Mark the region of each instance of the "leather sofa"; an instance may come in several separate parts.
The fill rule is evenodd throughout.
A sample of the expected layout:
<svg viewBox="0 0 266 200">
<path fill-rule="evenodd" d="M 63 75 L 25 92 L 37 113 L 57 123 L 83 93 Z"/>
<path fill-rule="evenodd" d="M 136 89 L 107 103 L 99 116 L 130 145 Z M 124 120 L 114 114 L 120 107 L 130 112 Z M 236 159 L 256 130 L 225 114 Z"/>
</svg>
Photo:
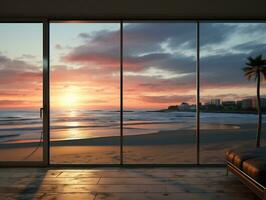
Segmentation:
<svg viewBox="0 0 266 200">
<path fill-rule="evenodd" d="M 239 149 L 234 149 L 226 151 L 227 170 L 230 171 L 239 177 L 242 182 L 260 198 L 262 199 L 266 199 L 266 189 L 265 191 L 266 183 L 266 147 L 261 147 L 261 148 Z"/>
</svg>

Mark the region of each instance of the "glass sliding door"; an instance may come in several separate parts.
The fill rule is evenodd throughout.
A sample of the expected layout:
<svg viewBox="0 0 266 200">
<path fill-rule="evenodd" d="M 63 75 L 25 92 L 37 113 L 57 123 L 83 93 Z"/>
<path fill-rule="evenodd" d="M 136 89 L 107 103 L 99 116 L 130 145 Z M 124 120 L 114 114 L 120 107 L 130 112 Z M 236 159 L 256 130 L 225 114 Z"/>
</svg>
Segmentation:
<svg viewBox="0 0 266 200">
<path fill-rule="evenodd" d="M 43 137 L 42 133 L 43 129 L 42 125 L 42 121 L 40 117 L 40 107 L 42 107 L 43 73 L 43 29 L 43 23 L 0 23 L 0 162 L 16 161 L 20 162 L 35 161 L 43 161 Z"/>
<path fill-rule="evenodd" d="M 49 38 L 43 38 L 43 23 L 0 23 L 0 162 L 42 162 L 48 153 L 43 147 L 46 140 L 43 133 L 43 124 L 48 124 L 47 114 L 43 123 L 42 114 L 43 102 L 47 103 L 50 98 L 50 164 L 119 164 L 123 155 L 123 164 L 193 164 L 197 163 L 196 126 L 196 22 L 132 22 L 122 23 L 118 22 L 70 21 L 72 22 L 50 22 L 50 43 L 48 47 L 50 52 L 50 82 L 43 82 L 43 44 Z M 266 44 L 266 23 L 228 23 L 204 22 L 199 24 L 200 80 L 200 164 L 224 164 L 224 153 L 227 149 L 243 147 L 256 147 L 257 115 L 256 82 L 245 77 L 243 69 L 248 61 L 248 57 L 265 56 Z M 261 104 L 263 112 L 261 146 L 266 146 L 266 88 L 265 81 L 261 81 Z M 123 122 L 123 138 L 121 138 L 120 122 Z M 121 77 L 121 64 L 123 68 L 123 83 Z M 123 28 L 123 38 L 121 38 L 121 24 Z M 50 83 L 50 95 L 46 95 Z M 122 140 L 123 152 L 120 150 Z M 123 99 L 123 108 L 120 106 Z"/>
<path fill-rule="evenodd" d="M 256 128 L 257 124 L 256 105 L 256 82 L 252 79 L 249 81 L 244 75 L 243 69 L 248 61 L 247 58 L 250 56 L 255 57 L 261 54 L 265 56 L 266 38 L 265 34 L 266 28 L 266 24 L 262 23 L 200 23 L 200 48 L 201 60 L 200 69 L 201 85 L 200 89 L 201 99 L 201 125 L 200 123 L 201 131 L 201 163 L 224 163 L 224 153 L 226 149 L 242 147 L 255 147 L 256 143 Z M 265 97 L 265 84 L 262 83 L 262 97 Z M 265 131 L 265 116 L 263 116 L 263 131 Z M 266 136 L 263 132 L 263 138 Z"/>
<path fill-rule="evenodd" d="M 124 82 L 124 144 L 124 163 L 131 164 L 163 164 L 196 163 L 195 129 L 196 69 L 196 23 L 165 22 L 159 23 L 151 23 L 125 23 L 123 28 Z"/>
<path fill-rule="evenodd" d="M 50 23 L 50 47 L 51 79 L 50 86 L 51 90 L 50 95 L 51 119 L 50 140 L 51 149 L 50 162 L 53 164 L 116 164 L 120 163 L 120 57 L 120 23 L 102 23 L 90 22 L 78 23 L 73 22 L 71 23 Z"/>
</svg>

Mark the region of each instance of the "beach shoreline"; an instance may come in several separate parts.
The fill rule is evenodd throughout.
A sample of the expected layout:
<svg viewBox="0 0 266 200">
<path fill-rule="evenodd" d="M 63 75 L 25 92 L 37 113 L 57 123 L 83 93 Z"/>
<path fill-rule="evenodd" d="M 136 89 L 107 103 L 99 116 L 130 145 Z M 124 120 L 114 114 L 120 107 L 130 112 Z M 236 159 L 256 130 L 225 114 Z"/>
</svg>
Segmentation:
<svg viewBox="0 0 266 200">
<path fill-rule="evenodd" d="M 143 134 L 129 135 L 124 135 L 125 145 L 138 145 L 142 143 L 139 141 L 145 141 L 144 145 L 156 145 L 161 144 L 159 145 L 166 144 L 164 145 L 171 144 L 182 144 L 186 143 L 188 136 L 196 135 L 196 131 L 194 127 L 190 129 L 178 130 L 158 130 L 158 132 L 147 133 Z M 95 146 L 102 145 L 119 145 L 120 141 L 120 135 L 115 136 L 97 137 L 77 139 L 57 140 L 52 140 L 50 143 L 51 146 L 71 146 L 76 145 L 80 146 L 87 145 Z M 200 131 L 210 134 L 215 131 L 217 133 L 221 134 L 225 132 L 232 132 L 236 129 L 255 129 L 257 125 L 253 124 L 240 124 L 242 125 L 234 124 L 223 124 L 223 126 L 218 123 L 219 129 L 204 129 Z M 22 142 L 2 143 L 0 144 L 0 148 L 8 148 L 33 147 L 37 145 L 39 141 L 26 142 L 20 141 Z M 217 126 L 212 123 L 210 124 L 204 123 L 214 128 Z M 144 124 L 153 124 L 151 123 L 137 123 L 133 125 Z M 172 121 L 168 123 L 174 124 Z M 167 122 L 163 124 L 168 124 Z M 129 141 L 128 143 L 125 141 Z M 164 140 L 161 139 L 164 138 Z"/>
<path fill-rule="evenodd" d="M 196 154 L 196 137 L 195 130 L 191 130 L 166 130 L 148 134 L 124 136 L 124 156 L 128 163 L 194 163 Z M 120 136 L 111 136 L 109 137 L 93 138 L 57 141 L 51 141 L 51 163 L 91 163 L 96 164 L 107 163 L 119 163 L 120 153 Z M 201 155 L 203 161 L 214 163 L 224 163 L 224 153 L 228 148 L 249 147 L 255 147 L 256 133 L 256 124 L 241 124 L 237 130 L 232 129 L 210 129 L 201 131 Z M 0 160 L 9 159 L 7 160 L 17 159 L 17 152 L 26 157 L 31 151 L 35 149 L 38 143 L 34 142 L 29 143 L 7 144 L 1 144 L 0 147 L 1 151 Z M 29 160 L 37 160 L 42 158 L 42 149 L 40 146 L 38 150 Z M 262 141 L 266 141 L 264 137 Z M 263 128 L 266 128 L 265 123 Z"/>
</svg>

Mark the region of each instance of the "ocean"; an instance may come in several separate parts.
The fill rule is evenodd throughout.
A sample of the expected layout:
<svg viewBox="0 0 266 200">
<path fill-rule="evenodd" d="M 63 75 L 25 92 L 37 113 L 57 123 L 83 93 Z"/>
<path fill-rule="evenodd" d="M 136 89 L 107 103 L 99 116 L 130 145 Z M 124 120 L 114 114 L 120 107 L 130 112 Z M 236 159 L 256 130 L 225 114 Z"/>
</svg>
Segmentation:
<svg viewBox="0 0 266 200">
<path fill-rule="evenodd" d="M 50 130 L 50 136 L 51 140 L 62 140 L 77 139 L 101 137 L 118 136 L 120 135 L 120 112 L 113 110 L 71 110 L 67 111 L 51 111 Z M 159 131 L 170 130 L 174 130 L 195 129 L 195 112 L 180 112 L 176 111 L 168 112 L 157 112 L 149 110 L 132 110 L 124 112 L 124 135 L 133 135 L 154 133 Z M 42 128 L 42 120 L 40 119 L 38 110 L 0 110 L 0 143 L 13 143 L 39 141 L 41 136 Z M 257 116 L 253 114 L 212 113 L 200 113 L 201 129 L 209 129 L 238 128 L 239 125 L 244 124 L 255 124 L 257 120 Z M 263 116 L 263 121 L 265 121 L 266 115 Z"/>
</svg>

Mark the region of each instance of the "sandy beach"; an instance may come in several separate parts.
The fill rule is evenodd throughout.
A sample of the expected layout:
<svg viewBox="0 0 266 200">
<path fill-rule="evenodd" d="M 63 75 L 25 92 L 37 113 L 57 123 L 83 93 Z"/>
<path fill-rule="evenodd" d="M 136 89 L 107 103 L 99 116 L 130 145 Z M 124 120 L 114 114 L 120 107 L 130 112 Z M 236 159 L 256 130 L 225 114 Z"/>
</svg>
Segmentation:
<svg viewBox="0 0 266 200">
<path fill-rule="evenodd" d="M 172 130 L 170 131 L 161 131 L 149 134 L 124 136 L 124 162 L 130 164 L 151 164 L 155 163 L 164 164 L 195 163 L 196 159 L 196 139 L 195 130 Z M 116 164 L 120 162 L 120 138 L 116 136 L 109 137 L 94 138 L 59 141 L 51 141 L 51 163 L 77 163 L 100 164 Z M 201 163 L 224 163 L 224 153 L 228 148 L 251 147 L 255 146 L 256 128 L 256 124 L 243 124 L 239 126 L 232 126 L 237 128 L 233 128 L 215 129 L 209 129 L 201 130 L 200 145 L 201 152 L 200 153 Z M 39 148 L 33 155 L 28 158 L 26 157 L 37 147 L 35 142 L 28 143 L 6 144 L 0 144 L 1 153 L 0 160 L 9 160 L 14 161 L 18 160 L 33 161 L 39 161 L 42 157 L 42 148 Z M 266 144 L 266 140 L 264 138 L 261 144 Z M 264 123 L 263 129 L 264 131 L 266 126 Z"/>
</svg>

